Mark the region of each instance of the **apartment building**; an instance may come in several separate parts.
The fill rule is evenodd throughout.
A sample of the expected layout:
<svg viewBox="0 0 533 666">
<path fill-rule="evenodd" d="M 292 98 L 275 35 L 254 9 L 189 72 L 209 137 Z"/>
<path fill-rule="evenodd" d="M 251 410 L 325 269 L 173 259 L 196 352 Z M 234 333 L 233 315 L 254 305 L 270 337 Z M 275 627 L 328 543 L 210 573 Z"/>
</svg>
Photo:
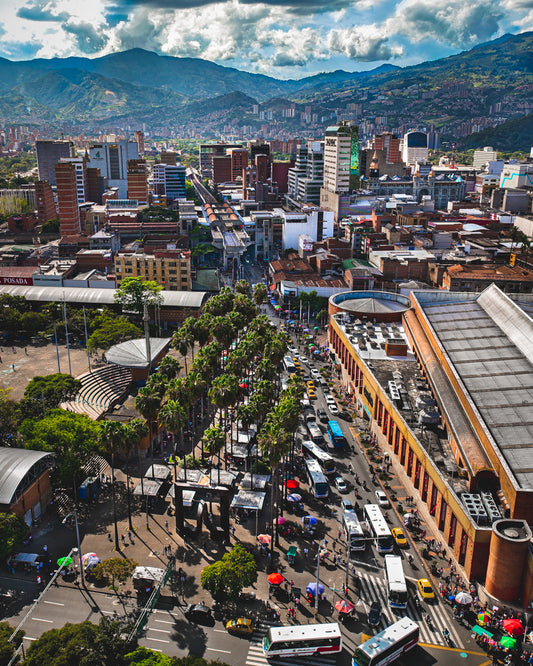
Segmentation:
<svg viewBox="0 0 533 666">
<path fill-rule="evenodd" d="M 116 286 L 119 287 L 123 279 L 130 277 L 142 277 L 156 282 L 168 291 L 190 291 L 192 286 L 191 275 L 191 265 L 190 252 L 178 250 L 155 250 L 153 254 L 148 254 L 142 250 L 137 252 L 119 252 L 115 257 L 115 266 Z"/>
</svg>

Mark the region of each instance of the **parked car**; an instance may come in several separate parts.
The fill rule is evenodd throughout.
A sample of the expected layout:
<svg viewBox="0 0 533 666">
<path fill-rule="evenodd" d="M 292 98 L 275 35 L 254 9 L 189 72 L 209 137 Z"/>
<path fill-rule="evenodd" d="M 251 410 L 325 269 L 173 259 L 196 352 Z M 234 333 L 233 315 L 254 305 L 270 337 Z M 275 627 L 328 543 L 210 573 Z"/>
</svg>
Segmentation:
<svg viewBox="0 0 533 666">
<path fill-rule="evenodd" d="M 422 578 L 417 580 L 417 587 L 421 597 L 426 600 L 431 600 L 435 598 L 435 594 L 431 585 L 428 579 Z"/>
<path fill-rule="evenodd" d="M 376 490 L 375 492 L 375 496 L 378 504 L 382 507 L 387 508 L 390 506 L 389 501 L 387 496 L 383 490 Z"/>
<path fill-rule="evenodd" d="M 367 620 L 369 626 L 374 627 L 379 625 L 381 620 L 381 605 L 379 601 L 374 601 L 371 605 L 368 613 Z"/>
<path fill-rule="evenodd" d="M 308 388 L 307 393 L 309 400 L 315 400 L 317 399 L 317 395 L 314 389 Z"/>
<path fill-rule="evenodd" d="M 319 380 L 320 380 L 321 376 L 319 369 L 313 368 L 310 370 L 310 374 L 315 378 Z"/>
<path fill-rule="evenodd" d="M 402 529 L 398 527 L 393 527 L 395 528 L 391 528 L 391 533 L 398 547 L 403 548 L 407 546 L 407 540 L 404 534 Z"/>
<path fill-rule="evenodd" d="M 351 415 L 347 410 L 341 409 L 339 411 L 339 417 L 344 420 L 350 422 L 354 421 Z"/>
<path fill-rule="evenodd" d="M 330 413 L 335 416 L 339 414 L 339 411 L 337 406 L 335 405 L 337 404 L 328 404 L 327 406 Z"/>
<path fill-rule="evenodd" d="M 290 353 L 294 356 L 296 356 L 298 354 L 298 350 L 297 348 L 293 346 L 290 346 L 287 348 L 289 353 Z"/>
<path fill-rule="evenodd" d="M 318 409 L 316 413 L 318 418 L 322 423 L 326 423 L 330 419 L 329 418 L 325 410 L 320 408 L 321 409 Z"/>
<path fill-rule="evenodd" d="M 334 398 L 331 394 L 328 393 L 324 395 L 325 400 L 327 404 L 336 405 L 336 402 Z"/>
<path fill-rule="evenodd" d="M 348 491 L 346 484 L 344 480 L 341 476 L 337 476 L 334 481 L 335 486 L 340 493 L 347 493 Z"/>
<path fill-rule="evenodd" d="M 214 624 L 214 620 L 211 613 L 211 609 L 207 607 L 205 603 L 202 602 L 197 604 L 191 604 L 187 605 L 184 611 L 185 616 L 192 622 L 203 624 Z"/>
<path fill-rule="evenodd" d="M 251 636 L 254 630 L 254 624 L 252 620 L 248 618 L 240 618 L 229 620 L 226 624 L 226 630 L 231 634 L 239 636 Z"/>
<path fill-rule="evenodd" d="M 308 382 L 307 380 L 307 387 L 314 390 L 316 388 L 313 380 L 309 380 Z"/>
</svg>

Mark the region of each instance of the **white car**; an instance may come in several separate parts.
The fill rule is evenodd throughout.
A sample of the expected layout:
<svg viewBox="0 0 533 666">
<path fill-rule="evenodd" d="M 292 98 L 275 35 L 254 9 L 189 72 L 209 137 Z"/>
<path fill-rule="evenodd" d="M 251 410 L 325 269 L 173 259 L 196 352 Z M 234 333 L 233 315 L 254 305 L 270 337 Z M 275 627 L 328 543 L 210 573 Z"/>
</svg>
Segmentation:
<svg viewBox="0 0 533 666">
<path fill-rule="evenodd" d="M 339 492 L 343 494 L 348 492 L 348 490 L 346 484 L 344 480 L 341 476 L 339 476 L 335 478 L 334 482 L 336 487 Z"/>
<path fill-rule="evenodd" d="M 314 368 L 312 370 L 311 368 L 310 374 L 315 378 L 320 379 L 321 376 L 320 371 Z"/>
<path fill-rule="evenodd" d="M 294 356 L 296 356 L 298 353 L 298 349 L 292 346 L 289 346 L 288 348 L 288 352 L 289 352 Z"/>
<path fill-rule="evenodd" d="M 332 415 L 338 415 L 339 413 L 338 407 L 334 404 L 329 404 L 329 402 L 327 406 L 329 411 Z"/>
<path fill-rule="evenodd" d="M 325 400 L 328 405 L 336 405 L 336 402 L 334 398 L 331 394 L 325 394 Z"/>
<path fill-rule="evenodd" d="M 376 499 L 379 505 L 380 506 L 386 508 L 390 507 L 389 502 L 387 496 L 384 491 L 380 490 L 376 490 L 375 493 Z"/>
</svg>

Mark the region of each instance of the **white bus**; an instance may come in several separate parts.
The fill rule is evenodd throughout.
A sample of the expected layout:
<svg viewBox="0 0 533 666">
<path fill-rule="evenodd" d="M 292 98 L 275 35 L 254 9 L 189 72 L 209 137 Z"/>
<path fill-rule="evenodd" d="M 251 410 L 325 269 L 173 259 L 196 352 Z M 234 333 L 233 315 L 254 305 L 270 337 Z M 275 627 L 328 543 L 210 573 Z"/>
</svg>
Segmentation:
<svg viewBox="0 0 533 666">
<path fill-rule="evenodd" d="M 357 551 L 365 550 L 366 546 L 366 542 L 364 532 L 356 513 L 353 511 L 344 511 L 343 516 L 343 525 L 346 543 L 350 545 L 350 550 Z"/>
<path fill-rule="evenodd" d="M 326 478 L 322 472 L 321 468 L 318 462 L 312 458 L 308 458 L 305 462 L 309 487 L 315 498 L 326 498 L 329 492 L 328 485 Z"/>
<path fill-rule="evenodd" d="M 263 653 L 267 658 L 280 657 L 323 655 L 335 654 L 342 651 L 342 637 L 338 623 L 322 624 L 296 625 L 269 628 L 263 640 Z"/>
<path fill-rule="evenodd" d="M 364 506 L 365 516 L 367 520 L 371 533 L 376 542 L 377 549 L 379 553 L 389 553 L 393 551 L 393 540 L 391 532 L 378 505 L 374 504 L 368 504 Z"/>
<path fill-rule="evenodd" d="M 307 458 L 311 458 L 317 460 L 323 473 L 327 475 L 335 473 L 335 463 L 332 456 L 315 443 L 309 440 L 302 441 L 302 454 Z"/>
<path fill-rule="evenodd" d="M 389 604 L 392 608 L 405 609 L 407 606 L 407 588 L 403 568 L 402 557 L 395 555 L 387 554 L 384 559 L 385 561 L 385 567 L 388 590 L 388 600 Z"/>
<path fill-rule="evenodd" d="M 283 360 L 283 364 L 284 366 L 286 371 L 290 374 L 295 373 L 296 371 L 296 367 L 291 357 L 289 356 L 285 356 Z"/>
<path fill-rule="evenodd" d="M 400 656 L 413 648 L 418 644 L 419 636 L 419 625 L 407 616 L 394 623 L 362 644 L 356 649 L 352 658 L 352 666 L 384 666 L 397 660 Z"/>
<path fill-rule="evenodd" d="M 321 429 L 317 424 L 316 421 L 307 421 L 307 429 L 309 433 L 310 439 L 316 444 L 321 445 L 326 443 L 323 433 Z"/>
</svg>

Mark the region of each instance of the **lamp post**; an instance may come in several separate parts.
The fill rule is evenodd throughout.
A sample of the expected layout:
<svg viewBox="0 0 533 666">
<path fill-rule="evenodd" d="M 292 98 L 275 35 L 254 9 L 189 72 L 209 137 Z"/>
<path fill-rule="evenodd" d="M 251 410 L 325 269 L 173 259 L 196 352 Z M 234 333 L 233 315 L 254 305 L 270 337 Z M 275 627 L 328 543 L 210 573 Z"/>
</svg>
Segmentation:
<svg viewBox="0 0 533 666">
<path fill-rule="evenodd" d="M 320 563 L 320 541 L 317 544 L 317 556 L 316 579 L 316 586 L 315 595 L 314 612 L 316 618 L 318 615 L 319 587 Z"/>
<path fill-rule="evenodd" d="M 77 551 L 79 559 L 80 568 L 81 582 L 82 586 L 85 587 L 85 578 L 83 568 L 82 554 L 77 515 L 77 512 L 74 508 L 73 512 L 75 523 L 76 536 L 77 546 Z M 67 523 L 69 518 L 70 518 L 71 514 L 69 514 L 63 519 L 62 524 Z"/>
</svg>

